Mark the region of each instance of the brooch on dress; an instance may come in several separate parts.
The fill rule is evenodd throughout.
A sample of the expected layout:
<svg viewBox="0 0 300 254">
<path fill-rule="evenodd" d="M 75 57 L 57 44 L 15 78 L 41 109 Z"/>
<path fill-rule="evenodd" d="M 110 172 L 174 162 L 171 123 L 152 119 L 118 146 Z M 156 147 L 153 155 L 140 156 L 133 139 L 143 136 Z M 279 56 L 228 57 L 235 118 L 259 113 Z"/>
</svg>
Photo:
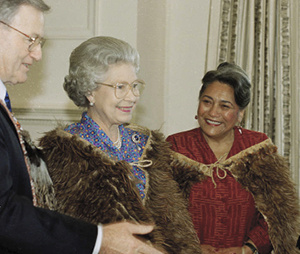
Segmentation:
<svg viewBox="0 0 300 254">
<path fill-rule="evenodd" d="M 139 135 L 137 134 L 133 134 L 131 140 L 132 138 L 132 140 L 136 145 L 139 152 L 141 149 L 141 147 L 137 145 L 141 142 L 141 139 Z"/>
</svg>

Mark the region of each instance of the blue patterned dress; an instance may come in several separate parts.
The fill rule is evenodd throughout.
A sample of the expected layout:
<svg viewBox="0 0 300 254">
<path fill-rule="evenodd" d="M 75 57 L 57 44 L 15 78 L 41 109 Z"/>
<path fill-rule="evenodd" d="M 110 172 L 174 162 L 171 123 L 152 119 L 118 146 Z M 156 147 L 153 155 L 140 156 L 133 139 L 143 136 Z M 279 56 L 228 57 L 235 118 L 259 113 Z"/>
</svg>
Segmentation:
<svg viewBox="0 0 300 254">
<path fill-rule="evenodd" d="M 122 145 L 120 149 L 114 146 L 113 142 L 111 140 L 101 128 L 98 124 L 89 117 L 85 111 L 82 115 L 81 122 L 72 124 L 65 128 L 65 131 L 78 136 L 86 140 L 104 152 L 112 159 L 116 161 L 124 160 L 129 163 L 137 163 L 140 159 L 144 150 L 146 143 L 148 139 L 148 136 L 136 131 L 127 128 L 122 125 L 119 126 L 121 141 L 122 139 Z M 145 196 L 145 186 L 146 182 L 145 173 L 141 169 L 134 165 L 132 167 L 132 171 L 135 177 L 141 181 L 136 185 L 140 193 L 142 200 Z"/>
</svg>

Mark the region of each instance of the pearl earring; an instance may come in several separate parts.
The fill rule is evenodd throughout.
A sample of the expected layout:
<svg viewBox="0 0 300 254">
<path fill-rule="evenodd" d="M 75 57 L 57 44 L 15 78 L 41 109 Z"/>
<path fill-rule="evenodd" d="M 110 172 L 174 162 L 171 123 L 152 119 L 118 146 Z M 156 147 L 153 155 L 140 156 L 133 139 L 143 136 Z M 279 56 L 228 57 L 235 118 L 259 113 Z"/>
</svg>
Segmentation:
<svg viewBox="0 0 300 254">
<path fill-rule="evenodd" d="M 90 102 L 89 105 L 89 106 L 93 107 L 94 106 L 94 102 Z"/>
<path fill-rule="evenodd" d="M 237 128 L 240 134 L 242 135 L 243 134 L 241 126 L 241 125 L 240 121 L 237 126 Z"/>
</svg>

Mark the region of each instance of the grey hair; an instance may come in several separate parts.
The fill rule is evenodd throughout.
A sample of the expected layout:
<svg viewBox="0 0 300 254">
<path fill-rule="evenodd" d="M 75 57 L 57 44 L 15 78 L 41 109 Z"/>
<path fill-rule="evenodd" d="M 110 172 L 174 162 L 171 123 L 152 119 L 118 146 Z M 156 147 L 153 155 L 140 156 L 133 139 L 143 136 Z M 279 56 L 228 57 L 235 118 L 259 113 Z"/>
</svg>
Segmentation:
<svg viewBox="0 0 300 254">
<path fill-rule="evenodd" d="M 139 69 L 139 55 L 136 49 L 135 49 L 126 42 L 112 37 L 99 36 L 91 38 L 84 42 L 74 49 L 70 56 L 69 75 L 65 76 L 64 82 L 63 86 L 69 97 L 78 107 L 88 107 L 89 103 L 86 97 L 99 86 L 96 83 L 104 82 L 105 78 L 110 65 L 122 63 L 131 64 L 135 67 L 136 74 Z"/>
<path fill-rule="evenodd" d="M 199 100 L 207 87 L 212 83 L 216 81 L 226 84 L 230 86 L 234 89 L 234 97 L 236 102 L 240 109 L 245 109 L 250 102 L 251 92 L 251 84 L 249 79 L 245 71 L 237 65 L 232 63 L 224 62 L 219 65 L 216 70 L 208 71 L 204 76 L 202 80 L 203 85 L 199 93 Z"/>
<path fill-rule="evenodd" d="M 0 0 L 0 20 L 10 24 L 15 16 L 20 7 L 20 6 L 25 5 L 31 6 L 42 12 L 50 11 L 50 7 L 42 0 Z"/>
</svg>

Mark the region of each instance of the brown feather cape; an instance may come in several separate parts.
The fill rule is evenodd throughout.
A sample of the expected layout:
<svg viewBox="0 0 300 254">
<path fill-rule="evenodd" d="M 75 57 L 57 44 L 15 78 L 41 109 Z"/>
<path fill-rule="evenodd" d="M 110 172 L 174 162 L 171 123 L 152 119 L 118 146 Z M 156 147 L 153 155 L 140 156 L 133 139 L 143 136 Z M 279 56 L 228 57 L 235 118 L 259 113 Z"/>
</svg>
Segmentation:
<svg viewBox="0 0 300 254">
<path fill-rule="evenodd" d="M 171 164 L 173 152 L 161 133 L 130 124 L 129 128 L 142 132 L 149 136 L 141 161 L 147 159 L 153 161 L 151 166 L 143 168 L 147 181 L 144 201 L 141 199 L 136 187 L 134 177 L 131 172 L 131 166 L 125 161 L 114 161 L 102 151 L 79 137 L 68 133 L 59 128 L 47 133 L 40 141 L 40 145 L 43 150 L 47 166 L 54 185 L 58 205 L 55 209 L 60 212 L 95 224 L 116 222 L 125 220 L 140 223 L 155 223 L 156 227 L 153 232 L 148 235 L 148 240 L 155 246 L 163 249 L 168 253 L 181 254 L 179 253 L 192 254 L 201 253 L 200 244 L 192 224 L 187 208 L 187 200 L 183 196 L 177 182 L 173 180 Z"/>
<path fill-rule="evenodd" d="M 295 187 L 290 177 L 290 171 L 285 159 L 277 153 L 277 148 L 269 138 L 266 141 L 251 147 L 233 156 L 219 164 L 218 167 L 229 170 L 240 184 L 253 195 L 257 209 L 261 212 L 268 224 L 268 232 L 275 254 L 295 254 L 300 252 L 296 247 L 297 240 L 300 232 L 299 209 L 299 202 Z M 173 174 L 175 179 L 179 184 L 187 200 L 191 187 L 196 182 L 203 181 L 207 177 L 212 175 L 209 166 L 198 163 L 180 154 L 174 153 L 172 163 Z M 182 168 L 186 169 L 184 172 Z"/>
</svg>

